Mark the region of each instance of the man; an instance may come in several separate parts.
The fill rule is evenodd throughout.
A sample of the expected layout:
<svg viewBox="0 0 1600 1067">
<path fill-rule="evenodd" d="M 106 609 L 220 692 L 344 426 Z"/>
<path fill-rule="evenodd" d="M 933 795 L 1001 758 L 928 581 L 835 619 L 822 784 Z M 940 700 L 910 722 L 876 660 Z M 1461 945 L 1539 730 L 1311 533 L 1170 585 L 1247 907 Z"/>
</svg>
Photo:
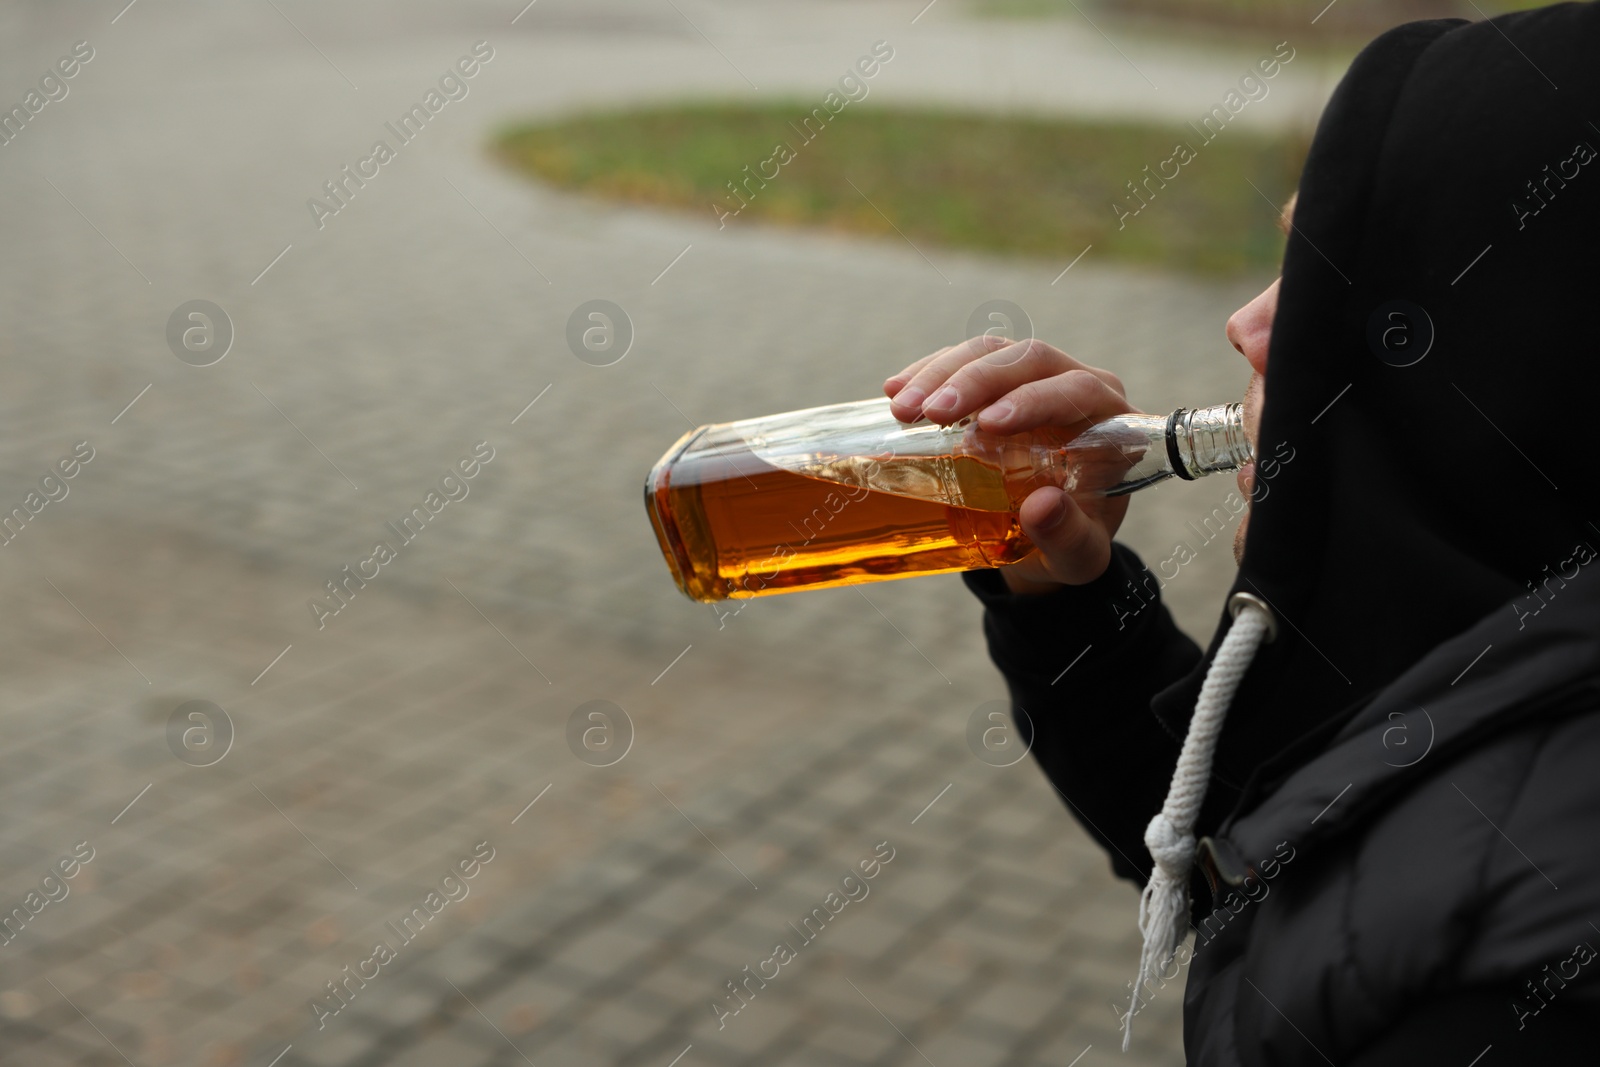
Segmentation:
<svg viewBox="0 0 1600 1067">
<path fill-rule="evenodd" d="M 1237 547 L 1240 570 L 1211 646 L 1203 654 L 1162 608 L 1123 618 L 1109 605 L 1146 576 L 1136 555 L 1113 540 L 1128 500 L 1076 504 L 1055 489 L 1036 490 L 1018 516 L 1039 551 L 1017 565 L 962 576 L 985 606 L 985 634 L 1041 768 L 1122 876 L 1147 885 L 1141 919 L 1150 960 L 1126 1018 L 1186 971 L 1185 1044 L 1191 1064 L 1482 1065 L 1595 1061 L 1600 1019 L 1600 570 L 1600 479 L 1591 409 L 1600 392 L 1594 308 L 1600 221 L 1600 5 L 1564 4 L 1475 23 L 1446 19 L 1404 25 L 1377 38 L 1356 59 L 1325 111 L 1306 161 L 1280 280 L 1228 320 L 1227 335 L 1254 370 L 1246 423 L 1262 470 Z M 1037 341 L 1001 348 L 977 338 L 913 364 L 885 384 L 898 416 L 948 422 L 976 412 L 981 427 L 1009 433 L 1131 411 L 1118 378 Z M 1169 893 L 1181 910 L 1171 939 L 1159 929 Z M 1068 688 L 1051 682 L 1088 645 Z M 1191 801 L 1192 825 L 1167 817 Z M 1195 940 L 1171 951 L 1186 924 Z"/>
</svg>

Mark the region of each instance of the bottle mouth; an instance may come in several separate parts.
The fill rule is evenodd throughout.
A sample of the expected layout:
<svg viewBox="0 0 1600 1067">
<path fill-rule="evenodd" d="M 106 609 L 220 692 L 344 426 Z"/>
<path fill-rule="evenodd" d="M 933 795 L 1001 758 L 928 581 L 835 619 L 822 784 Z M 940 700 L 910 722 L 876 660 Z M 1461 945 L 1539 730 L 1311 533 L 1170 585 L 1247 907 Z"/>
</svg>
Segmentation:
<svg viewBox="0 0 1600 1067">
<path fill-rule="evenodd" d="M 1254 460 L 1254 453 L 1244 426 L 1242 401 L 1199 409 L 1177 409 L 1168 421 L 1166 440 L 1173 470 L 1181 478 L 1190 480 L 1205 474 L 1240 469 Z"/>
</svg>

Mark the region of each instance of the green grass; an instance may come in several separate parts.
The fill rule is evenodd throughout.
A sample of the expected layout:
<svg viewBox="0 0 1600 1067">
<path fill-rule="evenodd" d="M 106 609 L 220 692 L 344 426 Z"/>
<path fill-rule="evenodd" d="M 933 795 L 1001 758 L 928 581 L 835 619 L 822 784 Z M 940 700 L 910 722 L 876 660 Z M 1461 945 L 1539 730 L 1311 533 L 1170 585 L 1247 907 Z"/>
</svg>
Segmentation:
<svg viewBox="0 0 1600 1067">
<path fill-rule="evenodd" d="M 692 211 L 716 222 L 715 204 L 729 211 L 741 205 L 727 185 L 756 173 L 781 142 L 796 154 L 765 186 L 752 180 L 746 208 L 724 222 L 729 228 L 763 222 L 882 236 L 898 243 L 897 229 L 920 248 L 963 248 L 1066 262 L 1092 243 L 1095 257 L 1216 273 L 1275 267 L 1283 250 L 1275 213 L 1261 194 L 1281 204 L 1295 184 L 1306 145 L 1301 138 L 1264 138 L 1229 125 L 1207 143 L 1190 128 L 1024 118 L 996 118 L 927 110 L 890 110 L 851 103 L 807 143 L 795 127 L 811 103 L 755 107 L 709 104 L 585 116 L 507 130 L 495 143 L 499 158 L 533 178 L 597 197 Z M 1192 145 L 1196 156 L 1161 188 L 1138 214 L 1120 221 L 1112 205 L 1138 206 L 1125 185 L 1169 158 L 1179 141 Z"/>
</svg>

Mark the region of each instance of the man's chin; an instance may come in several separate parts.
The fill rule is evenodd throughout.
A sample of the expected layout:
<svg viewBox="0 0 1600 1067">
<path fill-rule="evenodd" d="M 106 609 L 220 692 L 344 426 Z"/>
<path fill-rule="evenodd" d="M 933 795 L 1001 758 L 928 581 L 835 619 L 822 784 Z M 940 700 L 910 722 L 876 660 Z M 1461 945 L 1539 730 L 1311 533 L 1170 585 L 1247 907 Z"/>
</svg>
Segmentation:
<svg viewBox="0 0 1600 1067">
<path fill-rule="evenodd" d="M 1237 566 L 1242 564 L 1245 546 L 1246 534 L 1250 516 L 1248 508 L 1236 529 L 1233 541 L 1233 554 Z"/>
</svg>

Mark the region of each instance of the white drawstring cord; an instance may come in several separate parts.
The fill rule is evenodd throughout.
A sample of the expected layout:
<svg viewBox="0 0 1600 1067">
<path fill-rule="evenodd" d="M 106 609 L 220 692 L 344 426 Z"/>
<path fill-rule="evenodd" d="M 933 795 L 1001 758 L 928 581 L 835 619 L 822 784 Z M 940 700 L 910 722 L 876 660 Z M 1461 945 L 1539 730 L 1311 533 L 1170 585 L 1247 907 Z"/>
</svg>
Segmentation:
<svg viewBox="0 0 1600 1067">
<path fill-rule="evenodd" d="M 1156 864 L 1141 897 L 1139 923 L 1143 939 L 1140 968 L 1124 1023 L 1123 1052 L 1129 1049 L 1132 1019 L 1139 1006 L 1142 987 L 1173 959 L 1189 910 L 1188 882 L 1196 850 L 1195 823 L 1208 786 L 1216 746 L 1230 703 L 1260 644 L 1275 637 L 1276 623 L 1264 602 L 1248 593 L 1235 593 L 1228 603 L 1234 620 L 1206 674 L 1165 801 L 1146 829 L 1145 843 Z"/>
</svg>

